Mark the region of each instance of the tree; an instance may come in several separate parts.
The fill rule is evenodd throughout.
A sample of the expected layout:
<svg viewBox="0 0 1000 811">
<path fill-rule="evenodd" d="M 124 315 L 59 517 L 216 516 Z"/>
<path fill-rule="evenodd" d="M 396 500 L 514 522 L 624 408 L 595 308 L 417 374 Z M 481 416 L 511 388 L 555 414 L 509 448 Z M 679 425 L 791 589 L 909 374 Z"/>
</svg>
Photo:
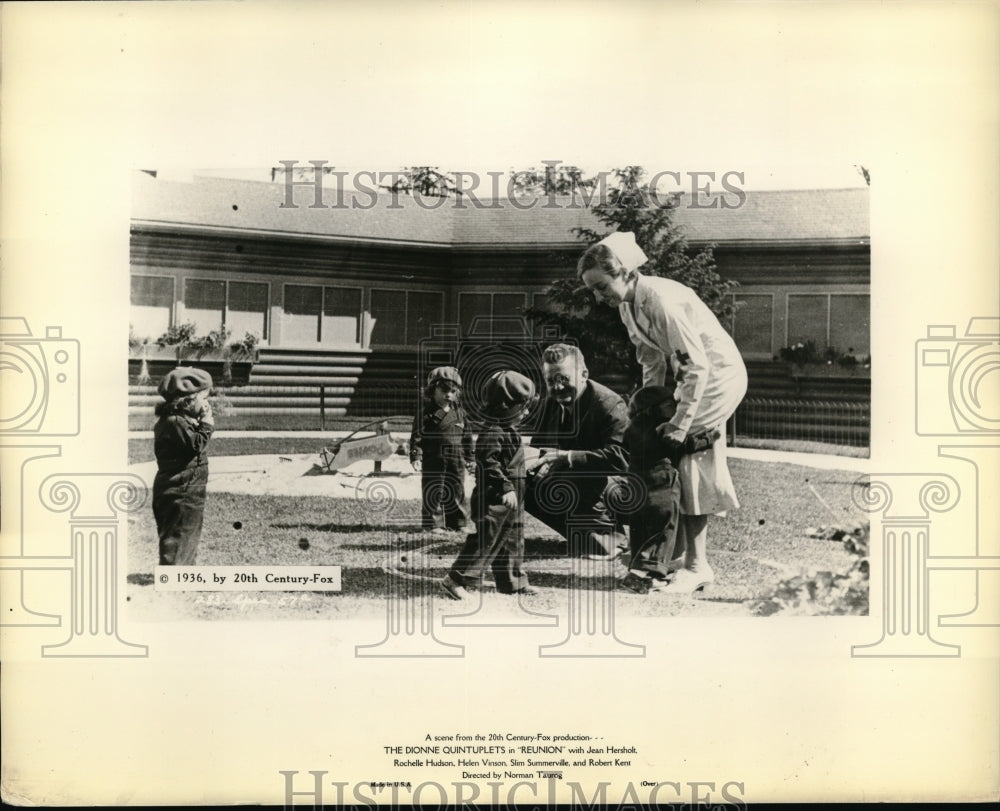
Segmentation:
<svg viewBox="0 0 1000 811">
<path fill-rule="evenodd" d="M 711 246 L 693 253 L 680 227 L 672 219 L 677 197 L 665 202 L 641 184 L 645 174 L 641 166 L 628 166 L 611 172 L 616 181 L 602 201 L 592 207 L 592 212 L 607 229 L 604 234 L 589 228 L 573 229 L 585 246 L 595 243 L 612 231 L 631 231 L 649 259 L 642 269 L 645 274 L 669 278 L 691 287 L 724 324 L 729 324 L 737 306 L 729 295 L 738 282 L 722 279 L 717 271 Z M 635 359 L 635 351 L 617 311 L 598 303 L 577 278 L 574 268 L 571 274 L 552 283 L 546 290 L 547 309 L 529 309 L 528 314 L 535 322 L 556 326 L 565 335 L 575 340 L 587 359 L 591 372 L 595 377 L 626 376 L 629 385 L 637 385 L 641 379 L 641 371 Z"/>
<path fill-rule="evenodd" d="M 439 171 L 437 166 L 410 166 L 402 169 L 399 175 L 392 184 L 380 187 L 394 193 L 400 193 L 408 195 L 419 195 L 423 197 L 459 197 L 464 193 L 456 185 L 453 177 Z"/>
<path fill-rule="evenodd" d="M 552 194 L 565 195 L 592 189 L 597 185 L 597 178 L 585 178 L 581 169 L 575 166 L 565 166 L 552 162 L 545 165 L 544 170 L 540 171 L 535 167 L 517 171 L 512 169 L 510 173 L 510 187 L 519 194 L 534 194 L 541 196 Z"/>
</svg>

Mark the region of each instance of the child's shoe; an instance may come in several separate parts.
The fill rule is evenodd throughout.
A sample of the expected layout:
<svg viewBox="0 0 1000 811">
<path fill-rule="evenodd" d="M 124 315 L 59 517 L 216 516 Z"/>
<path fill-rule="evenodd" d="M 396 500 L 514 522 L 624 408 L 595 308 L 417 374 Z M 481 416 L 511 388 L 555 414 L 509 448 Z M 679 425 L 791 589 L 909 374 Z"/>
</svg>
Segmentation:
<svg viewBox="0 0 1000 811">
<path fill-rule="evenodd" d="M 629 571 L 621 582 L 621 587 L 638 594 L 645 594 L 649 592 L 651 585 L 651 578 L 633 571 Z"/>
<path fill-rule="evenodd" d="M 468 590 L 462 585 L 454 581 L 450 575 L 445 575 L 440 584 L 449 597 L 456 600 L 465 600 L 471 596 Z"/>
</svg>

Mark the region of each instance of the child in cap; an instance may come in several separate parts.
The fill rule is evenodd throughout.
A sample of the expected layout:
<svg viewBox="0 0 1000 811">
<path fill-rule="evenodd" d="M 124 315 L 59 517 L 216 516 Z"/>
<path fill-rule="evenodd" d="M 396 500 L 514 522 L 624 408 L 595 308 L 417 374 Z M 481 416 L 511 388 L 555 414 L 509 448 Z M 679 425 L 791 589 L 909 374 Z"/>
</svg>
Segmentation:
<svg viewBox="0 0 1000 811">
<path fill-rule="evenodd" d="M 630 541 L 631 553 L 630 570 L 622 585 L 641 594 L 662 587 L 669 573 L 683 567 L 683 550 L 675 550 L 680 513 L 681 487 L 678 475 L 678 466 L 682 455 L 707 450 L 721 436 L 718 430 L 704 431 L 687 437 L 681 446 L 666 441 L 657 429 L 675 415 L 677 403 L 671 390 L 664 386 L 648 386 L 638 390 L 631 399 L 629 406 L 629 425 L 624 434 L 624 442 L 629 452 L 629 471 L 639 477 L 648 490 L 643 506 L 630 518 Z"/>
<path fill-rule="evenodd" d="M 442 584 L 447 593 L 455 599 L 465 599 L 469 594 L 466 587 L 478 582 L 487 566 L 492 566 L 497 592 L 509 594 L 533 594 L 523 567 L 524 454 L 521 435 L 515 430 L 528 414 L 535 399 L 535 385 L 530 379 L 516 372 L 504 370 L 494 373 L 486 382 L 483 393 L 484 426 L 476 442 L 476 482 L 472 497 L 472 510 L 476 531 L 468 536 L 448 575 L 444 577 Z"/>
<path fill-rule="evenodd" d="M 159 536 L 159 564 L 164 565 L 193 565 L 202 528 L 208 473 L 206 447 L 214 429 L 214 419 L 208 396 L 213 384 L 211 375 L 197 368 L 178 367 L 167 374 L 160 383 L 158 391 L 165 401 L 156 406 L 155 412 L 158 419 L 154 427 L 154 449 L 158 468 L 153 487 L 153 510 Z"/>
<path fill-rule="evenodd" d="M 465 531 L 469 517 L 465 505 L 464 474 L 473 467 L 472 434 L 465 410 L 460 403 L 462 380 L 456 368 L 446 366 L 435 368 L 430 372 L 422 401 L 414 420 L 410 440 L 410 460 L 415 470 L 421 472 L 422 503 L 421 508 L 421 525 L 423 530 L 442 534 L 447 530 Z M 444 527 L 439 524 L 442 511 Z"/>
</svg>

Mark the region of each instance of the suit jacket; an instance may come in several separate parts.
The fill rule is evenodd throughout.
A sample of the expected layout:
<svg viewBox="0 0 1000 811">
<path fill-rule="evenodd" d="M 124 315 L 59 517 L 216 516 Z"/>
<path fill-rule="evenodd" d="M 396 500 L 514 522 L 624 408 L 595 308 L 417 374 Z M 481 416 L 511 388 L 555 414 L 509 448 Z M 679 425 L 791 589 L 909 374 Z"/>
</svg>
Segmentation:
<svg viewBox="0 0 1000 811">
<path fill-rule="evenodd" d="M 620 315 L 636 348 L 636 358 L 643 368 L 643 386 L 668 384 L 668 367 L 676 384 L 677 411 L 669 423 L 678 430 L 688 433 L 700 412 L 710 413 L 714 403 L 727 403 L 718 411 L 732 413 L 728 404 L 734 409 L 746 390 L 746 370 L 738 348 L 715 316 L 693 290 L 673 280 L 639 274 L 633 302 L 623 302 L 619 307 Z"/>
<path fill-rule="evenodd" d="M 570 451 L 565 465 L 573 470 L 611 474 L 626 471 L 628 464 L 628 456 L 623 444 L 624 432 L 628 424 L 627 407 L 623 399 L 607 387 L 595 381 L 588 380 L 581 395 L 572 407 L 566 423 L 562 423 L 562 407 L 551 398 L 545 400 L 530 444 L 537 447 L 553 447 Z"/>
</svg>

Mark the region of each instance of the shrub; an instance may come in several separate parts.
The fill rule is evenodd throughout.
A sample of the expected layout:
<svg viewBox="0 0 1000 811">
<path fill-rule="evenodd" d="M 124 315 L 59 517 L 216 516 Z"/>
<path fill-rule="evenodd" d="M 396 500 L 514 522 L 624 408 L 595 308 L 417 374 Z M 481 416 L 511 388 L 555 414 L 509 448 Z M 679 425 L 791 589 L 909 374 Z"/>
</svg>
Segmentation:
<svg viewBox="0 0 1000 811">
<path fill-rule="evenodd" d="M 843 615 L 867 615 L 869 611 L 869 561 L 870 523 L 866 521 L 846 528 L 835 527 L 823 528 L 808 533 L 812 538 L 842 540 L 844 549 L 856 558 L 847 573 L 836 573 L 825 571 L 798 575 L 783 580 L 768 594 L 750 603 L 751 613 L 757 616 L 768 616 L 780 613 L 786 616 Z"/>
</svg>

